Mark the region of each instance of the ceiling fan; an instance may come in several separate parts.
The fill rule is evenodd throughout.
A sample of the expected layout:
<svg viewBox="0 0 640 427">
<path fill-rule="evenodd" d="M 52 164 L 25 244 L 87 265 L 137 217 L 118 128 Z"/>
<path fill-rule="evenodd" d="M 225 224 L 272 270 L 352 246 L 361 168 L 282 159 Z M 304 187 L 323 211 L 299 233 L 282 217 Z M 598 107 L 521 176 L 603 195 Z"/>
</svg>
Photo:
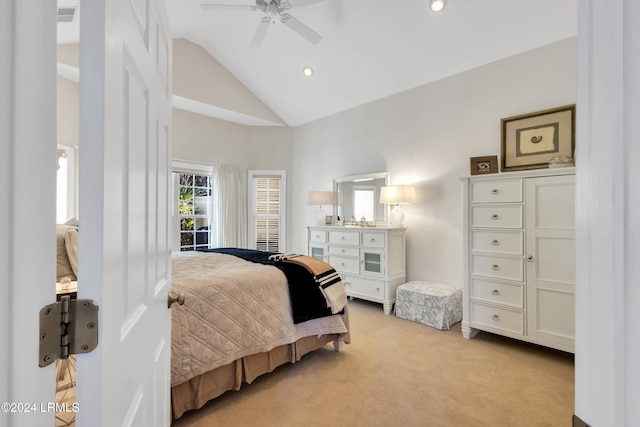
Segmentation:
<svg viewBox="0 0 640 427">
<path fill-rule="evenodd" d="M 255 5 L 247 5 L 201 4 L 201 9 L 207 11 L 254 11 L 259 10 L 265 14 L 261 19 L 250 44 L 250 47 L 255 48 L 260 47 L 271 24 L 275 23 L 276 18 L 295 32 L 308 41 L 313 44 L 317 44 L 322 38 L 319 34 L 288 13 L 287 11 L 294 8 L 288 0 L 255 0 Z M 304 0 L 304 5 L 317 2 L 322 0 Z"/>
</svg>

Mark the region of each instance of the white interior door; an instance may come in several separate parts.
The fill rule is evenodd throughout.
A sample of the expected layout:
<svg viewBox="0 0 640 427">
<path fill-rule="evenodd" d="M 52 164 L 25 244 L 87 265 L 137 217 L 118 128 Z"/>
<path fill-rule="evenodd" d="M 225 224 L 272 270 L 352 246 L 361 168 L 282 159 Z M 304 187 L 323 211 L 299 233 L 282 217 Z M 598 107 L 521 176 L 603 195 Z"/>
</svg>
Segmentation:
<svg viewBox="0 0 640 427">
<path fill-rule="evenodd" d="M 169 424 L 170 350 L 170 312 L 167 308 L 167 295 L 170 289 L 169 220 L 171 92 L 171 36 L 163 0 L 82 0 L 81 5 L 80 81 L 79 264 L 78 297 L 92 299 L 99 305 L 100 324 L 98 348 L 94 352 L 77 357 L 77 376 L 78 426 L 164 426 Z"/>
<path fill-rule="evenodd" d="M 55 279 L 56 109 L 56 2 L 36 0 L 10 0 L 2 3 L 4 12 L 0 16 L 0 145 L 2 152 L 0 159 L 0 289 L 0 400 L 0 426 L 16 427 L 53 426 L 55 413 L 48 410 L 47 404 L 55 402 L 55 363 L 43 368 L 39 368 L 39 309 L 55 301 Z"/>
</svg>

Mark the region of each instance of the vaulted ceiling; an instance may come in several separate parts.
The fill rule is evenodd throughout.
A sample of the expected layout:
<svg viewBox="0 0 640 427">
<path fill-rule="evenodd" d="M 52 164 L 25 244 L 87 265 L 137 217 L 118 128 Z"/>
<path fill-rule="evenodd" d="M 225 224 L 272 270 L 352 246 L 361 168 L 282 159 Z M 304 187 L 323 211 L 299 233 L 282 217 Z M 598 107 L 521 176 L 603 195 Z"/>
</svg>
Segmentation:
<svg viewBox="0 0 640 427">
<path fill-rule="evenodd" d="M 252 92 L 287 125 L 296 126 L 507 57 L 577 35 L 577 0 L 449 0 L 446 8 L 440 13 L 431 12 L 427 0 L 288 0 L 293 8 L 287 13 L 323 37 L 315 44 L 311 43 L 275 16 L 275 22 L 263 27 L 267 29 L 260 47 L 249 47 L 260 22 L 267 15 L 260 10 L 203 10 L 200 4 L 256 5 L 253 0 L 165 0 L 174 37 L 187 39 L 200 45 Z M 59 35 L 59 42 L 73 41 L 73 31 L 69 25 Z M 313 67 L 314 73 L 310 78 L 302 74 L 305 66 Z M 78 4 L 80 0 L 59 0 L 59 4 Z"/>
</svg>

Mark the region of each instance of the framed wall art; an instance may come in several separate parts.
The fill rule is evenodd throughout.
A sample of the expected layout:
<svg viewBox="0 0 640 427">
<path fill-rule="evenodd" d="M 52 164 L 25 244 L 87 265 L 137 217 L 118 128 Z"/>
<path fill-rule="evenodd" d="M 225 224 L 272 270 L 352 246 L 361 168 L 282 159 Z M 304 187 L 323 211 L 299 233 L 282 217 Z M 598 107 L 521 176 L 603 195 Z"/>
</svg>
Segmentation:
<svg viewBox="0 0 640 427">
<path fill-rule="evenodd" d="M 470 171 L 471 175 L 489 174 L 498 172 L 498 159 L 496 155 L 492 156 L 474 157 L 470 158 Z"/>
<path fill-rule="evenodd" d="M 573 157 L 575 148 L 575 104 L 562 107 L 501 119 L 501 170 L 506 171 L 543 168 L 548 167 L 550 159 L 557 156 L 566 156 Z"/>
</svg>

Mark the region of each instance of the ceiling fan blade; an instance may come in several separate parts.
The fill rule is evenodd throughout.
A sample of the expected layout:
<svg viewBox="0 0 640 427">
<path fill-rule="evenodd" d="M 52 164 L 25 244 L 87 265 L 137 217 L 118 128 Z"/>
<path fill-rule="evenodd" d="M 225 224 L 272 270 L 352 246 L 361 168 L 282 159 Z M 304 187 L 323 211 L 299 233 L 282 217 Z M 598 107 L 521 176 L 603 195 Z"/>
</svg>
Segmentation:
<svg viewBox="0 0 640 427">
<path fill-rule="evenodd" d="M 290 0 L 289 2 L 291 6 L 291 9 L 302 7 L 316 3 L 322 2 L 327 0 Z"/>
<path fill-rule="evenodd" d="M 281 16 L 282 22 L 290 28 L 308 41 L 313 44 L 317 44 L 322 38 L 320 35 L 310 28 L 289 14 L 284 12 Z"/>
<path fill-rule="evenodd" d="M 250 48 L 259 48 L 264 40 L 266 33 L 270 25 L 273 21 L 268 17 L 263 17 L 260 22 L 258 26 L 250 44 Z"/>
<path fill-rule="evenodd" d="M 201 4 L 200 6 L 202 10 L 209 11 L 213 10 L 218 11 L 253 11 L 257 10 L 257 6 L 253 5 L 233 5 L 211 4 Z"/>
</svg>

